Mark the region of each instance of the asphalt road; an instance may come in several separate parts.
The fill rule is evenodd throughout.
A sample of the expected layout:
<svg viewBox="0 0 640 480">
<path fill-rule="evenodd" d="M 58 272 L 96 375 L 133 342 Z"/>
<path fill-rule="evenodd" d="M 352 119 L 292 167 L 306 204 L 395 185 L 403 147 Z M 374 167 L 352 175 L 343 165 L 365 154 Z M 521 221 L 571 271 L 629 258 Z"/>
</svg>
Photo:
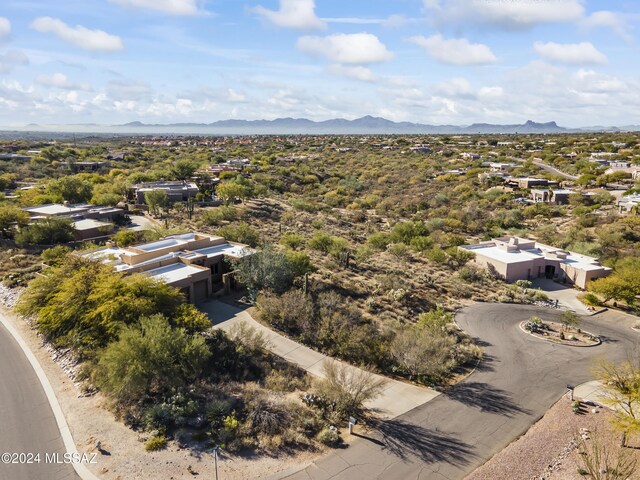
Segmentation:
<svg viewBox="0 0 640 480">
<path fill-rule="evenodd" d="M 551 309 L 505 304 L 478 304 L 460 311 L 456 318 L 458 325 L 476 338 L 485 349 L 485 358 L 473 374 L 443 395 L 393 420 L 380 423 L 375 434 L 358 439 L 348 448 L 336 451 L 303 470 L 285 477 L 291 479 L 354 479 L 417 480 L 462 479 L 527 430 L 565 392 L 567 384 L 577 384 L 593 379 L 592 368 L 599 357 L 622 361 L 637 347 L 640 335 L 626 326 L 595 317 L 584 317 L 582 329 L 603 337 L 601 346 L 586 348 L 555 345 L 528 335 L 519 329 L 519 323 L 535 315 L 551 320 L 560 313 Z"/>
<path fill-rule="evenodd" d="M 567 179 L 575 181 L 580 177 L 578 176 L 572 175 L 562 171 L 550 165 L 540 161 L 532 161 L 533 164 L 537 166 L 554 174 L 562 176 Z M 514 160 L 521 163 L 525 163 L 527 160 L 514 157 L 509 157 L 509 159 Z"/>
<path fill-rule="evenodd" d="M 52 411 L 40 382 L 23 352 L 8 331 L 0 323 L 0 453 L 40 453 L 41 463 L 23 464 L 6 464 L 0 460 L 0 480 L 79 480 L 74 468 L 67 464 L 45 463 L 45 454 L 59 453 L 61 459 L 65 451 L 64 445 Z"/>
</svg>

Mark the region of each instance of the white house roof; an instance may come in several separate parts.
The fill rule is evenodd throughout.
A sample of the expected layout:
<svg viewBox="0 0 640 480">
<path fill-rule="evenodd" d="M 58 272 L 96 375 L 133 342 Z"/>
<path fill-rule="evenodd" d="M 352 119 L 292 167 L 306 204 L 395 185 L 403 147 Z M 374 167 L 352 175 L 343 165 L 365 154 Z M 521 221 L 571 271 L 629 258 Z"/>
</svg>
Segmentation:
<svg viewBox="0 0 640 480">
<path fill-rule="evenodd" d="M 159 279 L 169 284 L 187 279 L 193 275 L 201 272 L 204 270 L 202 267 L 198 268 L 198 267 L 181 263 L 177 263 L 161 267 L 143 272 L 144 275 Z"/>
<path fill-rule="evenodd" d="M 240 258 L 254 253 L 256 251 L 243 245 L 236 245 L 228 243 L 223 244 L 196 250 L 194 252 L 205 255 L 210 258 L 221 255 L 225 255 L 233 257 Z"/>
</svg>

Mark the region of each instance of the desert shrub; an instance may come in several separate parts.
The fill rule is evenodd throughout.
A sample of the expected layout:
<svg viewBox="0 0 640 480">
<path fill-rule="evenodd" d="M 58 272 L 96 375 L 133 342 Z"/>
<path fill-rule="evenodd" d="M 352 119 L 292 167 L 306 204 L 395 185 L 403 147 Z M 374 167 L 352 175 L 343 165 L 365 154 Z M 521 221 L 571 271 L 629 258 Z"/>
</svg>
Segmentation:
<svg viewBox="0 0 640 480">
<path fill-rule="evenodd" d="M 250 289 L 257 291 L 267 289 L 279 293 L 283 292 L 290 288 L 297 273 L 294 269 L 294 265 L 285 253 L 277 251 L 271 245 L 266 245 L 263 249 L 253 254 L 233 261 L 233 265 L 237 272 L 240 282 Z"/>
<path fill-rule="evenodd" d="M 483 274 L 478 268 L 473 265 L 468 265 L 463 267 L 457 272 L 459 277 L 464 281 L 470 283 L 477 283 L 483 281 Z"/>
<path fill-rule="evenodd" d="M 375 233 L 369 236 L 367 240 L 367 244 L 373 248 L 380 251 L 385 250 L 391 241 L 389 234 L 381 232 L 382 233 Z"/>
<path fill-rule="evenodd" d="M 314 307 L 311 297 L 298 290 L 290 290 L 279 297 L 273 296 L 260 296 L 257 303 L 263 319 L 279 329 L 306 337 L 311 334 L 313 329 Z"/>
<path fill-rule="evenodd" d="M 153 451 L 157 451 L 165 449 L 167 445 L 167 438 L 163 435 L 159 435 L 151 438 L 145 443 L 145 450 L 150 452 Z"/>
<path fill-rule="evenodd" d="M 323 367 L 324 378 L 316 383 L 316 392 L 328 402 L 334 405 L 334 410 L 344 418 L 362 411 L 366 402 L 375 399 L 382 391 L 384 384 L 384 380 L 378 378 L 372 373 L 363 369 L 357 369 L 345 364 L 340 363 L 333 360 L 325 360 Z"/>
<path fill-rule="evenodd" d="M 100 353 L 92 374 L 93 382 L 107 395 L 122 405 L 138 401 L 144 394 L 157 394 L 167 391 L 171 388 L 180 387 L 198 378 L 210 353 L 206 346 L 203 338 L 190 336 L 182 329 L 172 328 L 166 318 L 161 313 L 152 316 L 141 318 L 140 324 L 126 327 L 120 332 L 118 340 L 110 344 Z"/>
<path fill-rule="evenodd" d="M 228 334 L 230 338 L 249 353 L 257 353 L 266 350 L 268 347 L 268 341 L 263 333 L 258 331 L 253 327 L 242 321 L 243 322 L 236 323 L 230 328 Z"/>
<path fill-rule="evenodd" d="M 216 234 L 225 238 L 226 240 L 239 243 L 246 244 L 252 247 L 256 247 L 260 240 L 260 234 L 258 230 L 252 227 L 247 222 L 238 222 L 240 223 L 227 225 L 218 229 Z"/>
<path fill-rule="evenodd" d="M 584 303 L 591 306 L 598 306 L 600 305 L 600 301 L 598 297 L 595 294 L 591 293 L 587 293 L 583 295 L 582 295 L 580 299 Z"/>
<path fill-rule="evenodd" d="M 455 364 L 451 354 L 456 340 L 444 332 L 439 332 L 429 329 L 411 327 L 403 329 L 397 333 L 390 345 L 390 352 L 398 367 L 402 373 L 423 383 L 431 383 L 439 381 L 448 374 Z"/>
<path fill-rule="evenodd" d="M 332 447 L 334 448 L 338 446 L 342 443 L 341 437 L 339 435 L 336 430 L 325 427 L 317 434 L 316 439 L 321 443 L 326 446 Z"/>
<path fill-rule="evenodd" d="M 305 241 L 304 237 L 296 233 L 284 233 L 280 238 L 280 243 L 285 246 L 294 250 L 295 250 L 304 245 Z"/>
<path fill-rule="evenodd" d="M 394 256 L 399 259 L 406 259 L 409 255 L 409 249 L 407 245 L 403 243 L 395 243 L 388 246 L 388 252 Z"/>
<path fill-rule="evenodd" d="M 41 253 L 41 257 L 44 263 L 50 266 L 59 266 L 66 261 L 68 255 L 72 250 L 68 247 L 60 245 L 50 248 L 46 249 Z"/>
<path fill-rule="evenodd" d="M 247 421 L 250 426 L 251 432 L 255 435 L 277 435 L 282 433 L 289 425 L 291 421 L 291 416 L 287 408 L 273 397 L 259 397 L 257 398 L 249 399 L 245 407 L 247 414 Z"/>
<path fill-rule="evenodd" d="M 229 222 L 241 219 L 243 216 L 242 212 L 238 208 L 231 206 L 223 205 L 212 209 L 208 209 L 201 214 L 200 217 L 205 224 L 215 226 L 220 225 L 225 221 Z"/>
<path fill-rule="evenodd" d="M 15 241 L 19 246 L 38 245 L 49 245 L 68 242 L 74 239 L 74 231 L 71 219 L 67 218 L 50 216 L 42 219 L 30 225 L 23 227 L 15 236 Z"/>
</svg>

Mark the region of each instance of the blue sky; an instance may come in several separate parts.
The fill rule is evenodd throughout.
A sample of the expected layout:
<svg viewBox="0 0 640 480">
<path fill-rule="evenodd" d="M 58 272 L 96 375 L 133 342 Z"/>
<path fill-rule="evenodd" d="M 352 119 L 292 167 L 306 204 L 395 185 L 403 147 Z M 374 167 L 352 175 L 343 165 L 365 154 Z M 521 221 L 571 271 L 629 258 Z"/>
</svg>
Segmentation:
<svg viewBox="0 0 640 480">
<path fill-rule="evenodd" d="M 640 124 L 640 76 L 638 34 L 640 7 L 637 1 L 535 0 L 122 0 L 4 0 L 0 15 L 0 125 L 88 123 L 115 124 L 138 120 L 150 123 L 207 122 L 230 118 L 255 119 L 285 117 L 303 117 L 318 120 L 338 117 L 381 116 L 394 120 L 439 124 L 510 123 L 554 120 L 565 126 Z"/>
</svg>

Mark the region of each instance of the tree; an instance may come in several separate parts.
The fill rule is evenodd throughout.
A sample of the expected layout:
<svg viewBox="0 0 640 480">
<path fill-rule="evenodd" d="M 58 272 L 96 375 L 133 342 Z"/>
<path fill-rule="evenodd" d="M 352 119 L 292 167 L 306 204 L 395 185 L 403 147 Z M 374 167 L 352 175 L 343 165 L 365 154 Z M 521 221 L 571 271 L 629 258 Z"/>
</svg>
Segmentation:
<svg viewBox="0 0 640 480">
<path fill-rule="evenodd" d="M 607 361 L 600 362 L 596 368 L 595 372 L 598 378 L 603 384 L 606 394 L 604 401 L 614 409 L 614 417 L 616 425 L 622 430 L 625 435 L 635 432 L 640 432 L 640 413 L 637 409 L 640 405 L 640 358 L 637 357 L 618 364 Z"/>
<path fill-rule="evenodd" d="M 581 320 L 579 316 L 575 312 L 571 311 L 563 311 L 559 318 L 560 322 L 563 326 L 563 329 L 566 330 L 569 328 L 576 328 L 580 326 Z"/>
<path fill-rule="evenodd" d="M 233 261 L 233 265 L 237 272 L 239 281 L 250 289 L 255 290 L 269 289 L 277 293 L 282 293 L 291 287 L 295 275 L 293 266 L 291 262 L 284 253 L 275 250 L 269 244 L 261 250 L 255 253 Z"/>
<path fill-rule="evenodd" d="M 47 186 L 48 192 L 72 203 L 82 203 L 87 202 L 92 198 L 93 186 L 90 182 L 84 180 L 77 176 L 67 176 L 56 180 L 52 180 Z"/>
<path fill-rule="evenodd" d="M 601 441 L 597 432 L 592 432 L 590 441 L 588 442 L 582 437 L 578 444 L 578 455 L 581 462 L 589 477 L 593 480 L 628 480 L 636 470 L 637 460 L 628 451 L 622 450 L 614 456 L 611 451 L 611 447 Z"/>
<path fill-rule="evenodd" d="M 171 170 L 173 177 L 177 180 L 185 180 L 190 178 L 198 168 L 196 164 L 190 160 L 186 159 L 176 160 Z"/>
<path fill-rule="evenodd" d="M 318 394 L 328 402 L 334 402 L 336 411 L 344 417 L 357 414 L 362 411 L 365 403 L 378 397 L 381 393 L 386 380 L 377 377 L 372 373 L 366 370 L 341 363 L 331 359 L 326 359 L 323 364 L 323 370 L 324 378 L 317 383 L 316 388 Z"/>
<path fill-rule="evenodd" d="M 400 330 L 393 339 L 389 348 L 392 357 L 400 368 L 412 379 L 420 378 L 422 381 L 429 380 L 433 381 L 438 380 L 448 373 L 453 364 L 451 356 L 452 349 L 456 340 L 443 332 L 430 329 L 413 327 Z"/>
<path fill-rule="evenodd" d="M 184 329 L 171 327 L 169 322 L 161 313 L 141 318 L 139 323 L 125 327 L 120 333 L 118 340 L 108 345 L 99 355 L 99 360 L 92 373 L 94 383 L 110 397 L 122 404 L 129 404 L 137 401 L 145 394 L 162 394 L 170 389 L 185 386 L 198 378 L 210 354 L 203 337 L 188 335 Z"/>
<path fill-rule="evenodd" d="M 153 215 L 157 215 L 160 213 L 160 209 L 164 209 L 168 206 L 169 202 L 168 193 L 164 190 L 151 190 L 144 193 L 145 202 L 149 207 L 150 213 Z"/>
<path fill-rule="evenodd" d="M 32 224 L 22 228 L 15 236 L 15 241 L 19 246 L 38 245 L 49 245 L 68 242 L 74 239 L 74 229 L 72 225 L 72 220 L 68 218 L 51 216 L 42 219 Z"/>
<path fill-rule="evenodd" d="M 13 236 L 15 226 L 22 227 L 28 223 L 29 219 L 29 214 L 23 210 L 15 206 L 6 204 L 2 204 L 0 207 L 0 233 L 5 238 L 9 238 Z"/>
<path fill-rule="evenodd" d="M 613 273 L 607 277 L 601 278 L 588 283 L 588 289 L 604 298 L 604 303 L 613 300 L 622 300 L 631 305 L 635 303 L 636 299 L 640 294 L 640 276 L 638 273 L 640 270 L 640 257 L 631 257 L 619 260 L 616 265 Z"/>
<path fill-rule="evenodd" d="M 202 331 L 210 326 L 210 321 L 187 303 L 179 290 L 164 283 L 140 274 L 125 276 L 112 270 L 110 266 L 71 255 L 59 266 L 45 270 L 43 275 L 32 280 L 21 297 L 17 309 L 23 315 L 35 318 L 37 329 L 49 340 L 61 347 L 72 347 L 80 354 L 92 355 L 97 348 L 103 347 L 116 338 L 123 327 L 137 322 L 140 317 L 162 312 L 174 326 L 184 328 L 189 332 Z"/>
<path fill-rule="evenodd" d="M 246 198 L 247 194 L 247 190 L 245 186 L 238 183 L 234 181 L 227 181 L 219 184 L 216 188 L 216 196 L 222 200 L 227 205 L 238 199 L 242 201 Z"/>
</svg>

